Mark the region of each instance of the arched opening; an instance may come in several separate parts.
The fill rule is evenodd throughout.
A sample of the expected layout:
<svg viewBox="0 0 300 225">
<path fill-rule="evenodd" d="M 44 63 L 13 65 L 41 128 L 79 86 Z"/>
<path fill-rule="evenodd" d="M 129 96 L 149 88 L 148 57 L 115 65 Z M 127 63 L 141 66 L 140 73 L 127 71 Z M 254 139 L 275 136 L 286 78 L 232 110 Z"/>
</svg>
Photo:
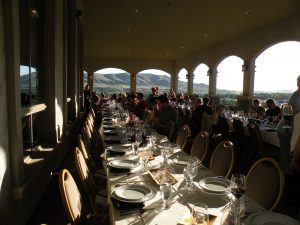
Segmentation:
<svg viewBox="0 0 300 225">
<path fill-rule="evenodd" d="M 170 83 L 171 75 L 167 73 L 164 71 L 156 69 L 148 69 L 142 71 L 137 74 L 136 79 L 136 89 L 138 92 L 142 92 L 146 98 L 151 92 L 151 87 L 157 87 L 159 88 L 158 92 L 161 93 L 168 93 L 168 92 L 170 88 Z"/>
<path fill-rule="evenodd" d="M 226 106 L 236 106 L 237 100 L 237 96 L 242 94 L 243 86 L 243 75 L 242 66 L 245 62 L 240 58 L 236 56 L 229 56 L 221 61 L 217 68 L 218 73 L 217 76 L 217 90 L 216 92 L 218 96 L 219 94 L 220 100 L 220 104 L 222 104 Z"/>
<path fill-rule="evenodd" d="M 276 44 L 270 47 L 265 50 L 256 58 L 255 63 L 256 67 L 254 83 L 254 95 L 261 99 L 264 103 L 269 98 L 273 98 L 277 104 L 280 104 L 287 101 L 292 92 L 296 90 L 297 86 L 296 80 L 300 72 L 300 42 L 294 41 L 289 41 Z"/>
<path fill-rule="evenodd" d="M 207 71 L 208 73 L 209 68 L 206 64 L 200 63 L 196 68 L 193 73 L 194 74 L 193 85 L 193 92 L 194 94 L 203 95 L 208 94 L 209 76 L 207 76 Z"/>
<path fill-rule="evenodd" d="M 106 95 L 110 95 L 116 93 L 120 93 L 129 92 L 130 90 L 130 74 L 127 72 L 121 69 L 115 68 L 104 68 L 106 69 L 97 70 L 94 74 L 93 81 L 94 91 L 98 94 L 103 93 Z"/>
<path fill-rule="evenodd" d="M 178 93 L 182 93 L 183 94 L 187 93 L 188 84 L 188 80 L 187 77 L 188 71 L 184 68 L 183 68 L 179 71 L 178 76 Z"/>
<path fill-rule="evenodd" d="M 38 73 L 37 68 L 24 65 L 20 65 L 20 81 L 21 101 L 21 106 L 24 107 L 28 107 L 28 106 L 40 103 L 39 95 L 38 91 L 39 91 Z"/>
</svg>

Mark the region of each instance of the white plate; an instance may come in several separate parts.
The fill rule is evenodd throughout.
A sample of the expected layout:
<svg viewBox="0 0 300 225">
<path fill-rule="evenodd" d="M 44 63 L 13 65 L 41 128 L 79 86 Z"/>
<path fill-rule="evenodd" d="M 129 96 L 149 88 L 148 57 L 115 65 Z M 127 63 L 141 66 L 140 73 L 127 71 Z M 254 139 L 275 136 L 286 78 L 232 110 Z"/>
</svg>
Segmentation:
<svg viewBox="0 0 300 225">
<path fill-rule="evenodd" d="M 156 191 L 155 189 L 147 185 L 131 184 L 133 185 L 123 185 L 118 187 L 112 192 L 112 196 L 116 199 L 120 201 L 128 202 L 133 203 L 143 202 L 151 199 L 155 197 L 157 192 Z"/>
<path fill-rule="evenodd" d="M 113 147 L 111 146 L 106 149 L 108 151 L 119 152 L 124 152 L 132 150 L 131 149 L 131 148 L 117 147 Z"/>
<path fill-rule="evenodd" d="M 119 133 L 117 131 L 113 130 L 104 130 L 103 133 L 106 134 L 116 135 Z"/>
<path fill-rule="evenodd" d="M 187 156 L 179 156 L 174 158 L 173 157 L 173 162 L 176 164 L 180 165 L 184 165 L 184 166 L 188 164 L 189 161 L 197 162 L 197 159 L 195 157 Z"/>
<path fill-rule="evenodd" d="M 217 193 L 223 193 L 229 190 L 230 186 L 230 182 L 228 179 L 220 177 L 208 177 L 200 180 L 199 183 L 200 187 L 207 191 Z"/>
<path fill-rule="evenodd" d="M 288 216 L 282 214 L 271 212 L 259 212 L 250 215 L 245 222 L 246 225 L 299 225 L 300 223 L 300 222 Z"/>
<path fill-rule="evenodd" d="M 112 167 L 122 169 L 132 169 L 136 167 L 137 167 L 138 163 L 139 162 L 135 160 L 125 159 L 117 159 L 119 160 L 114 160 L 109 162 L 109 165 Z"/>
</svg>

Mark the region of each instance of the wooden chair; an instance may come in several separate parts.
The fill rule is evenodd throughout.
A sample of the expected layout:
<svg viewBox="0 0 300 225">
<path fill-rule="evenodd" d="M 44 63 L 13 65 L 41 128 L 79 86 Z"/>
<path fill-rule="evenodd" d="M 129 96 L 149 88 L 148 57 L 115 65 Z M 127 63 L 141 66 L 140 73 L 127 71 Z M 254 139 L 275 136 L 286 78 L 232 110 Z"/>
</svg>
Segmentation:
<svg viewBox="0 0 300 225">
<path fill-rule="evenodd" d="M 83 155 L 80 150 L 76 147 L 75 148 L 75 163 L 77 172 L 85 190 L 91 206 L 94 211 L 103 212 L 107 212 L 108 207 L 107 196 L 107 192 L 105 188 L 105 184 L 102 186 L 97 185 L 95 182 L 93 175 L 89 169 L 83 156 Z"/>
<path fill-rule="evenodd" d="M 255 162 L 250 169 L 247 175 L 246 180 L 246 194 L 252 199 L 268 210 L 271 211 L 277 206 L 281 199 L 284 193 L 284 176 L 277 162 L 273 158 L 264 157 Z"/>
<path fill-rule="evenodd" d="M 209 168 L 217 175 L 227 177 L 227 179 L 231 175 L 234 165 L 235 157 L 234 150 L 234 146 L 232 142 L 228 141 L 222 141 L 215 149 L 212 155 Z"/>
<path fill-rule="evenodd" d="M 108 224 L 108 217 L 100 214 L 92 210 L 88 206 L 84 205 L 79 189 L 71 174 L 68 170 L 65 169 L 59 172 L 59 186 L 62 200 L 67 217 L 69 221 L 72 225 L 80 225 L 85 224 L 89 225 L 100 224 Z"/>
<path fill-rule="evenodd" d="M 190 133 L 189 127 L 187 125 L 183 125 L 180 129 L 177 135 L 175 142 L 183 151 L 184 149 L 186 144 Z"/>
<path fill-rule="evenodd" d="M 195 156 L 201 161 L 203 161 L 206 156 L 208 151 L 208 147 L 209 137 L 208 133 L 204 131 L 205 132 L 200 132 L 196 137 L 193 142 L 191 149 L 191 153 L 189 153 L 193 156 Z"/>
</svg>

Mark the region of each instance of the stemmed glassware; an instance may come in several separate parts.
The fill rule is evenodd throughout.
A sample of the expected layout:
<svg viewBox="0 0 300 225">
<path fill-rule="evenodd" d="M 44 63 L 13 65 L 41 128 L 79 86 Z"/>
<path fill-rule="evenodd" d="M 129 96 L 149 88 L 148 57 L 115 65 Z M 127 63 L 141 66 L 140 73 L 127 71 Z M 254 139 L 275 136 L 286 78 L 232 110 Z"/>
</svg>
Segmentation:
<svg viewBox="0 0 300 225">
<path fill-rule="evenodd" d="M 284 124 L 283 128 L 291 128 L 291 126 L 289 124 L 292 119 L 293 111 L 293 109 L 291 105 L 285 104 L 283 106 L 283 116 L 285 120 L 285 126 Z"/>
<path fill-rule="evenodd" d="M 241 201 L 246 189 L 246 179 L 245 175 L 241 174 L 233 174 L 231 178 L 231 181 L 230 190 L 234 198 L 231 202 L 231 213 L 233 213 L 234 217 L 234 218 L 238 219 L 242 216 L 241 213 L 242 208 Z"/>
<path fill-rule="evenodd" d="M 151 158 L 152 152 L 148 149 L 144 149 L 139 152 L 140 161 L 143 167 L 143 170 L 146 171 L 147 171 L 147 164 L 149 160 L 150 156 Z"/>
<path fill-rule="evenodd" d="M 189 161 L 187 165 L 187 167 L 188 173 L 191 179 L 191 185 L 190 190 L 193 190 L 193 184 L 192 186 L 193 182 L 192 184 L 194 178 L 198 175 L 198 167 L 196 162 L 190 161 Z"/>
</svg>

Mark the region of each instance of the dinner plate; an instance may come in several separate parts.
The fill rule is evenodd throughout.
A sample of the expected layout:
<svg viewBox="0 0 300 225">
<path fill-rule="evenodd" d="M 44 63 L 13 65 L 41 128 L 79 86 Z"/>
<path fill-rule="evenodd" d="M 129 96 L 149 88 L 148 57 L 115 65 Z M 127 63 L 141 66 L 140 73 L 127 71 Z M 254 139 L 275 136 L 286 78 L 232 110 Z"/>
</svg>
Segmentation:
<svg viewBox="0 0 300 225">
<path fill-rule="evenodd" d="M 133 203 L 137 203 L 147 201 L 155 197 L 157 192 L 156 191 L 153 187 L 147 185 L 139 184 L 131 184 L 127 185 L 123 185 L 118 187 L 112 192 L 112 196 L 116 199 L 120 201 Z"/>
<path fill-rule="evenodd" d="M 280 214 L 281 213 L 267 212 L 257 212 L 259 213 L 254 213 L 249 216 L 245 222 L 246 225 L 299 225 L 300 223 L 300 222 L 286 215 Z"/>
<path fill-rule="evenodd" d="M 110 146 L 105 150 L 109 151 L 120 152 L 124 152 L 129 151 L 132 149 L 130 148 L 118 147 Z"/>
<path fill-rule="evenodd" d="M 113 130 L 104 130 L 103 133 L 109 135 L 116 135 L 119 133 L 117 131 Z"/>
<path fill-rule="evenodd" d="M 197 162 L 197 159 L 195 157 L 187 156 L 180 156 L 173 158 L 173 162 L 176 164 L 181 165 L 187 165 L 189 161 L 196 162 Z"/>
<path fill-rule="evenodd" d="M 199 182 L 200 187 L 207 191 L 215 193 L 223 193 L 229 190 L 230 186 L 230 182 L 228 179 L 221 177 L 208 177 L 201 179 Z"/>
<path fill-rule="evenodd" d="M 138 164 L 138 161 L 137 160 L 123 159 L 117 159 L 119 160 L 114 160 L 109 162 L 109 165 L 112 167 L 122 169 L 131 169 L 135 168 Z"/>
<path fill-rule="evenodd" d="M 106 130 L 110 130 L 118 128 L 116 127 L 118 126 L 108 125 L 103 125 L 103 128 Z"/>
</svg>

